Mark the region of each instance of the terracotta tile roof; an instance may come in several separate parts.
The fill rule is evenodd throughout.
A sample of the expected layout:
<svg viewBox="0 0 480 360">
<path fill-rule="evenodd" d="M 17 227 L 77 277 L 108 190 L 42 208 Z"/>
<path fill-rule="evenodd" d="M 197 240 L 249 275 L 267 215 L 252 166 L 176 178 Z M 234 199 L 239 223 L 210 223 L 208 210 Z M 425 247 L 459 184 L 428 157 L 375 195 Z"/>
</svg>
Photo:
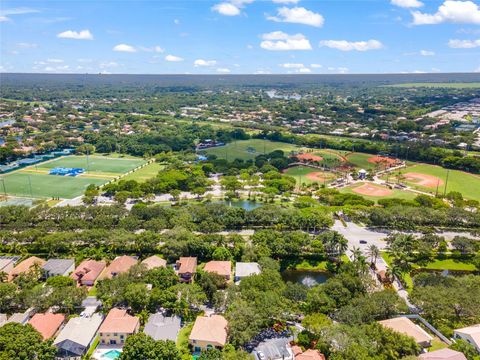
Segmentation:
<svg viewBox="0 0 480 360">
<path fill-rule="evenodd" d="M 133 266 L 138 262 L 136 258 L 129 256 L 126 255 L 115 258 L 111 263 L 105 270 L 103 275 L 102 273 L 102 278 L 111 278 L 116 275 L 120 273 L 124 273 L 126 272 Z"/>
<path fill-rule="evenodd" d="M 191 274 L 195 273 L 197 265 L 197 258 L 195 257 L 179 257 L 181 258 L 177 261 L 177 265 L 178 273 L 180 274 L 193 273 Z"/>
<path fill-rule="evenodd" d="M 203 316 L 197 317 L 191 332 L 189 339 L 191 340 L 208 342 L 218 346 L 223 346 L 226 344 L 227 336 L 227 330 L 228 322 L 223 316 L 219 315 L 213 315 L 209 317 Z"/>
<path fill-rule="evenodd" d="M 106 265 L 105 261 L 84 260 L 74 271 L 70 276 L 76 281 L 95 281 L 102 272 L 105 269 Z"/>
<path fill-rule="evenodd" d="M 231 261 L 211 261 L 205 264 L 204 270 L 207 272 L 216 273 L 222 276 L 229 277 L 231 276 L 231 268 L 232 266 Z"/>
<path fill-rule="evenodd" d="M 421 328 L 414 323 L 409 319 L 405 317 L 398 317 L 390 319 L 387 320 L 379 321 L 380 324 L 397 332 L 406 335 L 413 337 L 418 344 L 432 341 L 432 337 Z"/>
<path fill-rule="evenodd" d="M 419 355 L 419 359 L 426 360 L 467 360 L 467 359 L 463 353 L 446 348 L 439 350 L 430 352 Z"/>
<path fill-rule="evenodd" d="M 299 346 L 295 345 L 292 346 L 292 351 L 294 355 L 295 360 L 325 360 L 325 356 L 317 350 L 311 349 L 309 349 L 304 352 L 302 350 Z"/>
<path fill-rule="evenodd" d="M 41 313 L 37 313 L 30 319 L 29 323 L 42 335 L 44 340 L 48 339 L 52 337 L 56 334 L 58 330 L 65 320 L 66 316 L 63 314 L 59 314 L 47 313 L 43 314 Z"/>
<path fill-rule="evenodd" d="M 33 256 L 32 256 L 21 262 L 11 270 L 8 277 L 10 282 L 14 278 L 22 273 L 28 272 L 35 264 L 38 264 L 40 268 L 41 267 L 46 263 L 46 261 L 40 258 Z"/>
<path fill-rule="evenodd" d="M 162 267 L 166 267 L 167 264 L 166 260 L 163 259 L 158 256 L 154 255 L 142 260 L 144 261 L 140 262 L 146 266 L 148 270 L 150 270 L 154 268 Z"/>
<path fill-rule="evenodd" d="M 105 319 L 99 328 L 99 332 L 104 333 L 126 333 L 130 334 L 135 332 L 139 324 L 139 318 L 134 316 L 129 315 L 126 310 L 116 308 L 112 308 Z"/>
</svg>

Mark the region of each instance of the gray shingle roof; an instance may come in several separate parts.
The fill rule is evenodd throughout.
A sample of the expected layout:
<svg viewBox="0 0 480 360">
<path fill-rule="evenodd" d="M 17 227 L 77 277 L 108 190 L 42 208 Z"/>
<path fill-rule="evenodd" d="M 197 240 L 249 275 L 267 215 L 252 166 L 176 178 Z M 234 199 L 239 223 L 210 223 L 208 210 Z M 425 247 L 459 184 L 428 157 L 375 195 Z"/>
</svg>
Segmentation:
<svg viewBox="0 0 480 360">
<path fill-rule="evenodd" d="M 160 313 L 155 313 L 150 316 L 146 324 L 144 329 L 144 333 L 150 336 L 156 340 L 169 340 L 176 341 L 178 333 L 181 327 L 181 319 L 177 316 L 167 317 Z"/>
<path fill-rule="evenodd" d="M 72 259 L 51 259 L 46 262 L 42 268 L 47 272 L 53 274 L 64 274 L 67 270 L 73 266 L 74 266 L 74 260 Z"/>
</svg>

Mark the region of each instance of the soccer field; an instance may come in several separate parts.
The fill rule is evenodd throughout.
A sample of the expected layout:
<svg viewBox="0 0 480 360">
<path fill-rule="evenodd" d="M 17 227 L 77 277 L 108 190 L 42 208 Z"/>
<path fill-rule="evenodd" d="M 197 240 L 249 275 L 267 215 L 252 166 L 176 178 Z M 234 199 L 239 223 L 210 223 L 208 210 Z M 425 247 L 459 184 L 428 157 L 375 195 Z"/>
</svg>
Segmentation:
<svg viewBox="0 0 480 360">
<path fill-rule="evenodd" d="M 87 162 L 87 156 L 70 156 L 66 157 L 63 157 L 49 161 L 44 163 L 38 164 L 36 168 L 49 170 L 56 167 L 77 168 L 85 168 L 87 173 L 101 173 L 120 174 L 125 173 L 145 163 L 144 159 L 134 159 L 110 158 L 95 156 L 89 156 Z M 35 168 L 34 166 L 29 168 Z"/>
<path fill-rule="evenodd" d="M 80 177 L 59 176 L 44 174 L 31 174 L 26 172 L 18 171 L 0 177 L 0 192 L 3 194 L 5 190 L 8 195 L 12 195 L 36 198 L 48 198 L 52 197 L 69 198 L 73 198 L 82 194 L 89 184 L 102 185 L 109 179 Z"/>
<path fill-rule="evenodd" d="M 205 149 L 205 153 L 209 155 L 215 155 L 219 158 L 231 161 L 238 159 L 246 160 L 253 159 L 257 156 L 277 150 L 283 150 L 288 157 L 289 152 L 294 151 L 298 151 L 301 147 L 291 144 L 260 139 L 250 139 L 248 140 L 236 141 L 223 146 Z"/>
<path fill-rule="evenodd" d="M 110 180 L 128 172 L 145 163 L 146 161 L 142 159 L 122 158 L 112 158 L 96 156 L 89 156 L 88 161 L 86 156 L 70 156 L 59 158 L 32 166 L 0 176 L 0 194 L 8 193 L 8 195 L 32 198 L 49 198 L 54 197 L 70 199 L 82 195 L 88 185 L 93 184 L 99 186 L 104 184 Z M 49 170 L 57 167 L 76 168 L 85 168 L 87 172 L 75 177 L 68 176 L 48 175 Z"/>
</svg>

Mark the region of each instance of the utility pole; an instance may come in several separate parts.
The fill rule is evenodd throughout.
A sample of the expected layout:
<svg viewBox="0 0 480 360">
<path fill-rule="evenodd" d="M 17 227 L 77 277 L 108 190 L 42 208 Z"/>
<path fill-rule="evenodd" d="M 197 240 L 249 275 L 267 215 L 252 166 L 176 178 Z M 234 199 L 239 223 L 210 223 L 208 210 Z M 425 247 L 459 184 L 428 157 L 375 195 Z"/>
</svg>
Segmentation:
<svg viewBox="0 0 480 360">
<path fill-rule="evenodd" d="M 447 191 L 448 182 L 449 178 L 449 174 L 450 170 L 448 169 L 447 168 L 447 172 L 445 185 L 444 192 L 443 196 L 445 196 Z"/>
<path fill-rule="evenodd" d="M 87 172 L 89 172 L 89 150 L 87 146 L 86 152 L 86 156 L 87 168 Z"/>
<path fill-rule="evenodd" d="M 31 197 L 33 198 L 33 193 L 32 188 L 31 177 L 32 176 L 28 175 L 28 179 L 30 192 Z"/>
<path fill-rule="evenodd" d="M 5 183 L 5 179 L 3 177 L 1 178 L 0 179 L 2 181 L 3 189 L 5 200 L 6 202 L 7 200 L 7 195 Z"/>
</svg>

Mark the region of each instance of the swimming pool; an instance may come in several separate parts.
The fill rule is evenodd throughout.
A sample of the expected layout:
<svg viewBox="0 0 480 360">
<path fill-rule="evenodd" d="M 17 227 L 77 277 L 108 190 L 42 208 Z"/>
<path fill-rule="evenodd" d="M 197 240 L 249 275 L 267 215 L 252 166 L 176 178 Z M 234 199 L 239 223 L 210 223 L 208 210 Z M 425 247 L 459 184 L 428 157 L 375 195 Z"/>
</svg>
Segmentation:
<svg viewBox="0 0 480 360">
<path fill-rule="evenodd" d="M 118 358 L 121 354 L 121 351 L 115 350 L 110 350 L 102 355 L 102 359 L 114 360 Z"/>
</svg>

